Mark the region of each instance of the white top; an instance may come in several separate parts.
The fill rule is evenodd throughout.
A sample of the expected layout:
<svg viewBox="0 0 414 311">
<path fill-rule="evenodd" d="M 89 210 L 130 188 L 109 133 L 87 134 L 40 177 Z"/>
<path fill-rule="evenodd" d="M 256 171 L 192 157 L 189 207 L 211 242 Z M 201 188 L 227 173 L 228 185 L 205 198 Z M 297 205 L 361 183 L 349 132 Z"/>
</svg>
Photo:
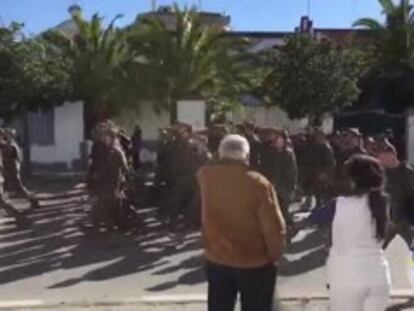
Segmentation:
<svg viewBox="0 0 414 311">
<path fill-rule="evenodd" d="M 376 224 L 369 208 L 368 195 L 358 196 L 338 197 L 336 204 L 336 209 L 332 227 L 332 246 L 330 252 L 328 263 L 328 277 L 331 283 L 337 280 L 343 283 L 348 282 L 360 282 L 378 284 L 390 283 L 389 269 L 382 249 L 383 241 L 376 239 Z"/>
<path fill-rule="evenodd" d="M 362 196 L 338 197 L 336 207 L 332 230 L 332 244 L 331 253 L 334 253 L 338 255 L 349 255 L 361 252 L 370 252 L 378 255 L 382 254 L 382 247 L 383 241 L 378 240 L 376 237 L 376 225 L 368 204 L 368 195 Z"/>
</svg>

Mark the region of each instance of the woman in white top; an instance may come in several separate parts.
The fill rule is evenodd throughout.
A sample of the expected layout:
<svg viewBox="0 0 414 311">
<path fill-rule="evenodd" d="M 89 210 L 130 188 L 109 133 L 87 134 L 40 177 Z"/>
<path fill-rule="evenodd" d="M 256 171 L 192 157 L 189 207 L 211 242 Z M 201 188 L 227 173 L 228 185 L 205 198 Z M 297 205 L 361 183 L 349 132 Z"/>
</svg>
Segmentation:
<svg viewBox="0 0 414 311">
<path fill-rule="evenodd" d="M 383 191 L 385 177 L 384 172 L 380 164 L 375 158 L 364 155 L 358 155 L 351 158 L 345 165 L 346 175 L 349 181 L 351 191 L 349 195 L 339 197 L 333 200 L 324 207 L 314 211 L 308 219 L 309 223 L 321 225 L 330 223 L 332 227 L 332 243 L 327 264 L 327 274 L 330 291 L 330 311 L 386 311 L 390 293 L 390 277 L 389 268 L 382 249 L 384 239 L 389 218 L 388 207 L 388 197 Z"/>
</svg>

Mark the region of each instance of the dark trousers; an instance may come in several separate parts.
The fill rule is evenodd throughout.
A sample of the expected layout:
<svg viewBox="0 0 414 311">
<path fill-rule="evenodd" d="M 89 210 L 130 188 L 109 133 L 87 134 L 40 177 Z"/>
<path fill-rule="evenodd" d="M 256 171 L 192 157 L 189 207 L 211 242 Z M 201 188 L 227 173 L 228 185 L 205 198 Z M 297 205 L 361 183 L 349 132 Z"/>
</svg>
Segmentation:
<svg viewBox="0 0 414 311">
<path fill-rule="evenodd" d="M 193 225 L 199 228 L 201 215 L 200 208 L 200 199 L 195 176 L 190 174 L 188 175 L 177 177 L 161 204 L 161 209 L 166 217 L 169 225 L 175 228 L 178 219 L 183 215 L 188 225 Z"/>
<path fill-rule="evenodd" d="M 23 221 L 24 217 L 20 211 L 18 209 L 5 199 L 3 188 L 3 186 L 0 182 L 0 209 L 3 209 L 5 212 L 7 216 L 15 218 L 15 220 L 19 222 Z"/>
<path fill-rule="evenodd" d="M 206 265 L 206 271 L 208 283 L 208 311 L 234 311 L 238 293 L 240 296 L 242 311 L 273 311 L 273 306 L 274 294 L 277 272 L 277 268 L 273 265 L 269 265 L 265 267 L 252 269 L 245 269 L 233 268 L 219 265 L 208 262 Z"/>
<path fill-rule="evenodd" d="M 7 174 L 3 177 L 5 177 L 5 181 L 4 188 L 7 192 L 14 192 L 20 197 L 22 197 L 29 200 L 32 199 L 32 196 L 25 186 L 23 184 L 22 180 L 20 176 L 20 172 L 14 172 L 16 173 Z"/>
</svg>

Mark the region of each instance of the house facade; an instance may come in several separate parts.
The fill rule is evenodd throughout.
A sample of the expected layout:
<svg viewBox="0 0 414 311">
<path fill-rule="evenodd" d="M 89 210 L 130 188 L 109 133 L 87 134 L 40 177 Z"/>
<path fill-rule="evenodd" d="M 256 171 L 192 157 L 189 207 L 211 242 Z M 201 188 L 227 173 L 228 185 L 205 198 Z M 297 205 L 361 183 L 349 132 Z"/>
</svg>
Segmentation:
<svg viewBox="0 0 414 311">
<path fill-rule="evenodd" d="M 82 160 L 83 156 L 82 145 L 84 138 L 83 102 L 67 102 L 62 105 L 48 111 L 30 112 L 27 119 L 30 147 L 30 159 L 33 171 L 42 171 L 50 169 L 61 171 L 74 171 L 82 169 Z"/>
<path fill-rule="evenodd" d="M 26 117 L 20 123 L 20 137 L 27 136 L 24 145 L 25 149 L 26 160 L 31 162 L 30 166 L 32 173 L 43 172 L 51 170 L 55 172 L 81 171 L 84 166 L 84 150 L 83 146 L 84 142 L 84 106 L 82 102 L 66 102 L 54 108 L 47 111 L 28 112 Z M 78 32 L 76 24 L 71 20 L 67 20 L 53 28 L 58 30 L 69 37 L 75 36 Z M 69 14 L 74 14 L 81 7 L 74 5 L 69 8 Z M 24 135 L 23 127 L 27 127 L 27 135 Z"/>
</svg>

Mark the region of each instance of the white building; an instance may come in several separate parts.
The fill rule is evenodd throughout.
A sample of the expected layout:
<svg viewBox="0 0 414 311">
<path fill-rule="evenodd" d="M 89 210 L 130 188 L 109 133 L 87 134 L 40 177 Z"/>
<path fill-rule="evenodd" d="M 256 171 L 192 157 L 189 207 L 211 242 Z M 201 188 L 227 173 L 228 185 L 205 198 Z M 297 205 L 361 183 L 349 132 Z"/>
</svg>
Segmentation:
<svg viewBox="0 0 414 311">
<path fill-rule="evenodd" d="M 31 166 L 34 172 L 52 169 L 55 171 L 70 171 L 82 169 L 82 143 L 84 140 L 84 110 L 82 102 L 65 102 L 64 104 L 48 111 L 29 112 L 26 119 L 28 131 L 28 139 L 29 147 L 26 153 L 31 162 Z M 60 31 L 69 37 L 73 37 L 78 32 L 76 24 L 71 20 L 67 20 L 54 28 Z M 75 5 L 68 8 L 71 14 L 75 11 L 81 9 Z"/>
<path fill-rule="evenodd" d="M 30 112 L 28 118 L 28 127 L 30 147 L 30 159 L 34 170 L 51 168 L 62 171 L 73 170 L 79 170 L 82 166 L 82 143 L 84 139 L 84 129 L 83 106 L 81 102 L 70 103 L 70 101 L 62 105 L 46 112 Z"/>
</svg>

